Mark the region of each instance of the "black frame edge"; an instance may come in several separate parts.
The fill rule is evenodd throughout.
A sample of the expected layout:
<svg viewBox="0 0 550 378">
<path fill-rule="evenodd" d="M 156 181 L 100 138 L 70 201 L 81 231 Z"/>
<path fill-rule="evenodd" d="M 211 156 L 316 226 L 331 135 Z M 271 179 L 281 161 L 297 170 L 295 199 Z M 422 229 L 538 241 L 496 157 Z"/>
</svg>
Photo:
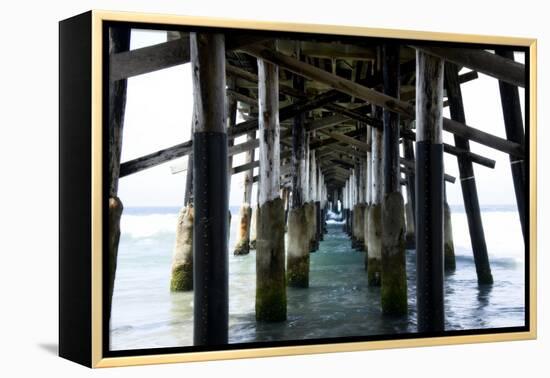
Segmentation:
<svg viewBox="0 0 550 378">
<path fill-rule="evenodd" d="M 59 22 L 59 356 L 87 367 L 92 367 L 91 284 L 91 141 L 92 40 L 92 11 Z"/>
</svg>

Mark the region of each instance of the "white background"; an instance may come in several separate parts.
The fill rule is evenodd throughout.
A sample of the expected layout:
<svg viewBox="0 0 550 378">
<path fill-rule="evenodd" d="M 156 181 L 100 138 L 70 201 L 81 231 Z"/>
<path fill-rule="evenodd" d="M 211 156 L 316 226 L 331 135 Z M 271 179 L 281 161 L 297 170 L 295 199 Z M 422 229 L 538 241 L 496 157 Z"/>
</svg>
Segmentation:
<svg viewBox="0 0 550 378">
<path fill-rule="evenodd" d="M 538 341 L 532 341 L 362 352 L 126 368 L 92 371 L 56 357 L 57 340 L 58 154 L 57 96 L 58 80 L 58 21 L 92 8 L 254 19 L 263 20 L 336 24 L 449 32 L 535 37 L 539 39 L 539 123 L 538 140 L 541 145 L 549 138 L 545 127 L 548 122 L 548 67 L 550 63 L 548 10 L 544 8 L 544 1 L 468 1 L 454 2 L 432 1 L 349 1 L 313 2 L 285 1 L 269 2 L 232 0 L 226 1 L 138 1 L 93 1 L 47 2 L 18 0 L 2 2 L 0 74 L 0 166 L 2 170 L 0 185 L 0 294 L 0 375 L 7 377 L 47 376 L 76 377 L 84 376 L 179 377 L 237 376 L 284 377 L 364 376 L 489 377 L 548 376 L 550 348 L 546 302 L 549 282 L 547 269 L 548 221 L 545 211 L 549 210 L 544 190 L 548 176 L 545 172 L 548 149 L 539 149 L 539 220 Z"/>
</svg>

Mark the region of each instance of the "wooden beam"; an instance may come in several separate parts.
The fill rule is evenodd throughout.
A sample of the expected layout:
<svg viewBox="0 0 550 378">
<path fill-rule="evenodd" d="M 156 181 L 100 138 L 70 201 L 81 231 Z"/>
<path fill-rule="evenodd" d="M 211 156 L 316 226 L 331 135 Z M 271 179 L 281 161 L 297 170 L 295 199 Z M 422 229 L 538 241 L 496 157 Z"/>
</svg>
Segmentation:
<svg viewBox="0 0 550 378">
<path fill-rule="evenodd" d="M 414 111 L 408 103 L 403 103 L 389 96 L 363 86 L 352 81 L 326 71 L 296 59 L 262 46 L 249 46 L 242 49 L 245 52 L 253 56 L 267 60 L 283 68 L 312 80 L 318 81 L 346 94 L 360 98 L 370 103 L 404 114 L 409 117 L 414 117 Z"/>
<path fill-rule="evenodd" d="M 406 171 L 407 175 L 412 175 L 414 178 L 415 166 L 415 162 L 413 161 L 402 158 L 400 158 L 400 163 L 402 166 L 402 171 Z M 450 183 L 454 184 L 456 181 L 456 177 L 453 176 L 448 174 L 444 174 L 444 180 Z"/>
<path fill-rule="evenodd" d="M 184 156 L 192 153 L 192 140 L 155 152 L 127 161 L 121 164 L 119 177 L 121 178 Z M 464 155 L 473 162 L 491 168 L 495 168 L 496 161 L 469 151 L 464 150 L 448 144 L 444 144 L 444 152 L 457 156 Z M 336 144 L 340 141 L 332 138 L 319 141 L 313 142 L 311 148 L 315 149 L 323 147 L 328 147 L 332 149 L 358 157 L 362 157 L 361 152 L 357 150 L 346 149 L 346 147 Z M 254 139 L 229 147 L 229 155 L 232 156 L 259 147 L 259 139 Z M 281 133 L 281 140 L 290 137 L 289 132 L 286 131 Z M 353 131 L 345 135 L 358 136 L 359 132 Z"/>
<path fill-rule="evenodd" d="M 180 39 L 176 39 L 155 45 L 118 53 L 110 57 L 109 70 L 109 75 L 110 81 L 115 81 L 132 77 L 143 74 L 148 73 L 182 64 L 189 62 L 189 36 Z"/>
<path fill-rule="evenodd" d="M 161 150 L 143 156 L 123 163 L 121 164 L 120 173 L 120 177 L 124 177 L 161 164 L 186 155 L 191 153 L 193 149 L 193 144 L 191 140 L 186 142 Z"/>
<path fill-rule="evenodd" d="M 227 89 L 227 95 L 235 100 L 246 104 L 250 106 L 253 110 L 257 111 L 257 100 L 255 99 L 240 93 L 236 91 L 231 89 Z"/>
<path fill-rule="evenodd" d="M 353 149 L 347 146 L 343 146 L 339 144 L 331 144 L 326 146 L 330 150 L 338 152 L 342 154 L 346 154 L 351 156 L 356 159 L 361 159 L 366 157 L 365 153 L 359 150 Z"/>
<path fill-rule="evenodd" d="M 313 57 L 328 58 L 362 60 L 371 60 L 376 59 L 376 50 L 373 48 L 368 48 L 353 44 L 334 42 L 335 43 L 323 42 L 317 42 L 319 41 L 312 42 L 302 41 L 301 44 L 302 53 L 307 56 Z"/>
<path fill-rule="evenodd" d="M 335 126 L 347 121 L 350 119 L 349 117 L 339 114 L 335 115 L 315 119 L 307 123 L 306 126 L 307 131 L 313 131 Z"/>
<path fill-rule="evenodd" d="M 494 169 L 497 161 L 485 157 L 475 153 L 444 143 L 444 152 L 457 156 L 462 155 L 470 160 L 474 163 L 484 166 L 488 168 Z"/>
<path fill-rule="evenodd" d="M 459 76 L 459 81 L 461 84 L 474 80 L 478 78 L 478 73 L 475 71 L 469 71 Z M 401 92 L 401 95 L 400 99 L 404 101 L 406 101 L 415 100 L 416 92 L 415 88 L 414 87 L 409 90 Z M 448 106 L 448 102 L 444 101 L 443 105 L 444 107 Z"/>
<path fill-rule="evenodd" d="M 414 119 L 415 115 L 415 110 L 413 106 L 408 103 L 366 87 L 298 60 L 267 48 L 260 46 L 249 46 L 242 49 L 244 51 L 253 56 L 264 59 L 280 66 L 290 71 L 308 78 L 314 80 L 322 82 L 343 93 L 357 97 L 372 104 L 379 106 L 397 113 L 409 119 Z M 443 129 L 463 137 L 514 156 L 523 157 L 524 153 L 524 147 L 518 144 L 482 131 L 458 122 L 445 118 L 443 121 Z"/>
<path fill-rule="evenodd" d="M 413 47 L 430 54 L 454 63 L 460 66 L 464 66 L 476 71 L 480 72 L 510 84 L 521 87 L 525 87 L 526 77 L 525 65 L 508 58 L 497 55 L 481 49 L 458 48 L 431 46 L 415 46 Z"/>
<path fill-rule="evenodd" d="M 314 97 L 314 98 L 301 100 L 280 109 L 279 110 L 279 122 L 293 118 L 299 114 L 316 109 L 339 99 L 342 95 L 336 91 L 328 91 Z M 258 128 L 258 119 L 251 119 L 251 120 L 239 123 L 229 135 L 234 138 L 247 133 Z"/>
<path fill-rule="evenodd" d="M 154 45 L 115 54 L 110 57 L 109 70 L 109 77 L 111 81 L 125 79 L 139 75 L 149 73 L 179 65 L 189 63 L 190 59 L 189 44 L 189 36 L 185 36 L 181 38 Z M 248 35 L 235 35 L 227 37 L 226 46 L 227 50 L 234 50 L 246 45 L 261 42 L 265 38 L 252 37 Z"/>
<path fill-rule="evenodd" d="M 367 115 L 362 112 L 366 111 L 370 111 L 371 105 L 367 104 L 363 104 L 358 108 L 354 109 L 346 108 L 342 106 L 335 104 L 329 104 L 323 107 L 328 110 L 330 110 L 338 114 L 345 115 L 354 120 L 360 122 L 379 128 L 383 126 L 381 121 Z"/>
<path fill-rule="evenodd" d="M 358 109 L 346 109 L 335 104 L 329 104 L 324 107 L 340 114 L 332 116 L 325 117 L 314 120 L 310 122 L 306 125 L 307 131 L 319 130 L 324 128 L 338 125 L 351 119 L 367 123 L 378 128 L 382 127 L 382 123 L 374 118 L 365 116 L 360 113 Z M 463 150 L 444 143 L 444 151 L 456 156 L 461 155 L 468 157 L 473 162 L 491 168 L 495 168 L 495 161 L 469 151 Z M 249 81 L 257 82 L 257 76 L 239 68 L 233 67 L 231 72 L 239 72 L 242 77 L 246 77 Z M 478 77 L 477 72 L 472 71 L 460 76 L 460 83 L 465 82 Z M 301 91 L 288 87 L 285 91 L 293 96 L 303 98 L 304 94 Z M 403 137 L 413 140 L 415 135 L 411 130 L 401 130 Z M 253 103 L 255 100 L 244 95 L 242 100 L 248 103 Z M 366 105 L 360 105 L 361 108 Z"/>
<path fill-rule="evenodd" d="M 341 142 L 358 147 L 361 150 L 365 152 L 369 150 L 370 150 L 370 146 L 364 142 L 362 142 L 354 138 L 347 136 L 344 134 L 337 133 L 325 131 L 326 130 L 323 130 L 319 132 L 334 139 Z"/>
</svg>

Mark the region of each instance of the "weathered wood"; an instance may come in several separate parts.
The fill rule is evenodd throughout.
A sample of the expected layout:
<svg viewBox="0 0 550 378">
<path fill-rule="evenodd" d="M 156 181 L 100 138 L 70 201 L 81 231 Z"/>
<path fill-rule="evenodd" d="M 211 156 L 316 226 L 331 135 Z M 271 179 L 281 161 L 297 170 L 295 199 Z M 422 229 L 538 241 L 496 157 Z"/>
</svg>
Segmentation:
<svg viewBox="0 0 550 378">
<path fill-rule="evenodd" d="M 417 307 L 419 332 L 440 332 L 444 330 L 445 311 L 444 306 L 443 238 L 443 147 L 442 143 L 443 81 L 444 64 L 441 59 L 417 50 L 416 99 L 416 125 L 417 129 L 416 140 L 416 185 L 417 201 L 415 221 L 417 234 L 416 243 Z"/>
<path fill-rule="evenodd" d="M 121 164 L 120 173 L 121 178 L 190 154 L 188 166 L 192 166 L 192 140 L 128 161 Z M 444 151 L 456 156 L 463 155 L 472 160 L 472 162 L 491 168 L 495 168 L 495 161 L 465 150 L 457 148 L 451 145 L 444 144 Z M 331 138 L 318 142 L 313 142 L 310 149 L 316 149 L 326 147 L 353 156 L 360 158 L 364 157 L 364 153 L 336 144 L 341 141 Z M 231 156 L 251 150 L 259 147 L 259 139 L 254 139 L 229 147 L 228 154 Z M 350 135 L 356 136 L 361 133 L 355 131 L 341 135 L 351 136 Z M 178 173 L 186 170 L 178 167 L 172 173 Z M 282 132 L 281 137 L 288 135 L 288 132 Z M 282 153 L 281 156 L 286 156 L 288 153 Z M 233 172 L 234 174 L 242 171 Z"/>
<path fill-rule="evenodd" d="M 385 194 L 382 209 L 382 248 L 381 271 L 381 302 L 382 312 L 387 315 L 397 316 L 407 314 L 408 310 L 405 241 L 404 237 L 405 233 L 404 203 L 402 195 L 398 190 Z M 400 189 L 400 180 L 396 183 Z"/>
<path fill-rule="evenodd" d="M 190 61 L 190 54 L 189 37 L 184 35 L 180 38 L 158 44 L 115 54 L 110 58 L 109 69 L 109 75 L 110 81 L 125 79 L 139 75 L 149 73 L 187 63 Z M 227 50 L 233 50 L 249 44 L 258 43 L 264 39 L 255 37 L 236 34 L 238 35 L 229 35 L 226 44 Z"/>
<path fill-rule="evenodd" d="M 410 173 L 412 174 L 407 175 L 407 201 L 411 204 L 414 215 L 415 203 L 415 197 L 416 199 L 415 190 L 415 180 L 414 173 Z M 404 155 L 405 159 L 414 162 L 415 160 L 415 156 L 414 149 L 412 141 L 407 139 L 403 139 L 404 149 Z M 414 222 L 414 217 L 413 215 L 411 221 Z M 411 124 L 409 123 L 407 127 L 410 128 Z"/>
<path fill-rule="evenodd" d="M 381 286 L 381 249 L 382 221 L 381 217 L 382 213 L 381 204 L 382 206 L 383 187 L 382 156 L 383 150 L 382 131 L 378 129 L 372 128 L 372 133 L 371 166 L 372 170 L 371 177 L 371 204 L 368 215 L 367 267 L 368 284 L 371 286 Z M 381 118 L 382 108 L 376 107 L 374 113 L 377 118 Z"/>
<path fill-rule="evenodd" d="M 329 72 L 270 49 L 262 46 L 249 46 L 242 49 L 247 53 L 258 58 L 262 58 L 290 71 L 308 78 L 325 84 L 343 93 L 360 98 L 372 104 L 405 114 L 410 117 L 413 117 L 411 106 L 406 103 L 402 103 L 389 96 L 383 94 Z"/>
<path fill-rule="evenodd" d="M 252 201 L 252 189 L 254 176 L 253 173 L 253 167 L 245 171 L 243 187 L 243 203 L 241 206 L 240 212 L 239 233 L 238 232 L 239 240 L 235 243 L 234 255 L 245 255 L 249 253 L 250 249 L 250 241 L 251 221 L 252 209 L 251 205 Z M 254 162 L 254 156 L 255 150 L 251 149 L 246 152 L 244 165 Z M 252 130 L 247 136 L 247 141 L 255 140 L 256 132 Z"/>
<path fill-rule="evenodd" d="M 314 201 L 313 202 L 317 201 L 317 178 L 316 174 L 317 170 L 317 160 L 315 150 L 310 150 L 310 169 L 309 190 L 310 194 L 309 195 L 310 201 Z"/>
<path fill-rule="evenodd" d="M 432 55 L 434 55 L 460 66 L 464 66 L 476 71 L 483 73 L 505 82 L 516 86 L 525 87 L 526 77 L 525 65 L 504 57 L 479 49 L 459 48 L 431 46 L 414 46 L 414 47 Z"/>
<path fill-rule="evenodd" d="M 255 99 L 240 93 L 232 89 L 228 88 L 227 93 L 228 97 L 250 106 L 251 110 L 256 111 L 257 111 L 257 100 Z M 228 79 L 231 78 L 230 76 Z"/>
<path fill-rule="evenodd" d="M 375 118 L 369 116 L 363 113 L 370 111 L 372 105 L 368 104 L 363 104 L 354 108 L 349 108 L 345 107 L 332 103 L 324 106 L 324 108 L 338 114 L 345 115 L 351 119 L 356 121 L 380 128 L 383 126 L 382 121 Z"/>
<path fill-rule="evenodd" d="M 196 34 L 195 38 L 191 32 L 191 54 L 193 59 L 192 64 L 193 91 L 194 99 L 194 129 L 195 133 L 209 132 L 226 134 L 226 111 L 225 107 L 226 99 L 225 57 L 221 58 L 219 52 L 215 49 L 220 49 L 224 51 L 224 44 L 223 37 L 218 37 L 211 40 L 207 34 Z M 220 67 L 225 71 L 219 72 Z M 197 55 L 195 59 L 193 53 Z"/>
<path fill-rule="evenodd" d="M 372 148 L 371 152 L 372 166 L 372 202 L 375 204 L 380 204 L 382 199 L 383 191 L 383 182 L 382 161 L 383 147 L 382 132 L 376 129 L 372 129 Z"/>
<path fill-rule="evenodd" d="M 262 321 L 282 321 L 287 319 L 285 272 L 284 223 L 284 207 L 279 195 L 280 182 L 279 107 L 278 79 L 279 71 L 277 66 L 258 58 L 258 68 L 259 86 L 258 90 L 259 102 L 259 131 L 260 147 L 259 158 L 260 162 L 259 173 L 261 180 L 259 184 L 259 204 L 256 264 L 256 319 Z"/>
<path fill-rule="evenodd" d="M 477 191 L 475 177 L 472 162 L 468 159 L 464 159 L 460 154 L 457 158 L 465 209 L 467 217 L 469 231 L 476 269 L 479 283 L 484 284 L 493 282 L 489 261 Z M 465 123 L 465 117 L 461 90 L 458 81 L 458 67 L 452 63 L 445 63 L 445 82 L 450 108 L 451 117 L 459 122 Z M 468 140 L 456 135 L 454 135 L 455 143 L 457 147 L 468 151 L 470 148 Z"/>
<path fill-rule="evenodd" d="M 120 173 L 120 165 L 125 109 L 126 103 L 127 83 L 125 79 L 115 83 L 109 83 L 109 112 L 108 125 L 109 139 L 108 144 L 109 184 L 109 203 L 108 212 L 109 220 L 108 224 L 109 230 L 108 238 L 109 242 L 108 249 L 109 272 L 108 291 L 109 295 L 107 305 L 105 310 L 110 320 L 118 253 L 118 248 L 120 236 L 120 221 L 123 210 L 123 206 L 121 201 L 118 197 L 118 184 Z M 128 51 L 130 44 L 130 29 L 126 26 L 113 26 L 109 28 L 109 55 L 111 56 L 120 52 Z"/>
<path fill-rule="evenodd" d="M 323 130 L 319 132 L 323 134 L 324 134 L 336 140 L 337 141 L 343 142 L 357 147 L 361 150 L 366 152 L 370 150 L 370 146 L 366 143 L 360 141 L 354 138 L 347 136 L 344 134 L 337 133 L 325 131 L 326 130 Z"/>
<path fill-rule="evenodd" d="M 301 44 L 303 54 L 310 57 L 346 59 L 361 60 L 371 60 L 376 58 L 376 53 L 375 49 L 347 43 L 335 42 L 318 42 L 320 41 L 311 42 L 303 41 Z"/>
<path fill-rule="evenodd" d="M 161 164 L 177 158 L 179 158 L 191 153 L 193 149 L 193 142 L 191 140 L 185 142 L 135 159 L 122 163 L 120 170 L 120 177 L 124 177 Z"/>
<path fill-rule="evenodd" d="M 245 174 L 244 183 L 244 188 L 243 199 L 245 203 L 252 204 L 252 189 L 253 169 L 249 169 Z M 246 152 L 245 159 L 245 164 L 253 162 L 254 160 L 255 149 L 251 149 Z M 247 136 L 247 141 L 255 140 L 256 132 L 252 130 Z"/>
<path fill-rule="evenodd" d="M 398 113 L 406 118 L 414 119 L 415 115 L 415 110 L 413 106 L 408 103 L 387 95 L 381 93 L 331 73 L 272 50 L 268 48 L 260 46 L 249 46 L 242 49 L 246 52 L 255 57 L 264 59 L 280 66 L 290 71 L 310 79 L 324 83 L 341 92 L 361 99 L 370 103 Z M 443 121 L 443 129 L 445 130 L 509 154 L 520 157 L 524 155 L 524 147 L 518 144 L 482 131 L 458 122 L 445 118 Z"/>
<path fill-rule="evenodd" d="M 226 108 L 225 43 L 223 34 L 209 33 L 190 33 L 190 49 L 194 102 L 194 121 L 193 154 L 194 187 L 193 264 L 194 288 L 194 345 L 215 345 L 226 344 L 228 340 L 228 264 L 227 260 L 228 228 L 228 182 L 227 151 Z"/>
<path fill-rule="evenodd" d="M 186 180 L 184 198 L 184 206 L 188 206 L 193 204 L 193 197 L 194 189 L 193 180 L 194 182 L 193 175 L 194 177 L 193 170 L 194 165 L 193 160 L 193 155 L 191 152 L 188 157 L 187 164 Z M 191 133 L 191 141 L 192 141 L 194 133 L 193 126 L 190 127 Z"/>
<path fill-rule="evenodd" d="M 399 160 L 399 130 L 400 118 L 399 114 L 384 108 L 383 115 L 383 165 L 384 169 L 383 176 L 383 181 L 384 193 L 398 192 L 400 188 L 399 177 L 400 179 Z M 383 79 L 384 93 L 399 100 L 400 90 L 399 52 L 400 46 L 395 44 L 385 44 L 383 47 Z"/>
<path fill-rule="evenodd" d="M 349 120 L 351 118 L 340 114 L 336 114 L 338 115 L 329 116 L 316 119 L 308 123 L 306 126 L 307 131 L 312 131 L 319 130 L 330 127 L 338 125 Z"/>
<path fill-rule="evenodd" d="M 255 74 L 241 68 L 232 65 L 226 64 L 226 70 L 228 74 L 233 75 L 237 77 L 248 81 L 252 83 L 257 84 L 258 80 L 258 76 Z M 279 89 L 281 93 L 286 94 L 299 99 L 304 99 L 308 97 L 303 91 L 300 91 L 290 86 L 283 84 L 279 83 Z"/>
<path fill-rule="evenodd" d="M 292 171 L 292 199 L 291 208 L 294 209 L 303 206 L 305 197 L 303 191 L 307 189 L 305 179 L 306 172 L 305 149 L 306 138 L 305 121 L 305 113 L 300 113 L 294 117 L 292 127 L 292 153 L 291 157 Z M 304 92 L 305 83 L 303 78 L 297 75 L 293 75 L 293 89 L 300 92 Z"/>
<path fill-rule="evenodd" d="M 182 64 L 189 62 L 189 37 L 186 36 L 180 39 L 176 39 L 163 43 L 116 54 L 110 57 L 109 72 L 110 81 L 115 81 L 132 77 L 143 74 L 148 73 Z"/>
<path fill-rule="evenodd" d="M 462 156 L 470 160 L 474 163 L 484 166 L 488 168 L 495 169 L 496 161 L 466 150 L 458 148 L 454 146 L 444 143 L 443 145 L 445 153 L 448 153 L 457 156 Z"/>
<path fill-rule="evenodd" d="M 414 178 L 414 173 L 416 168 L 414 160 L 409 160 L 404 158 L 400 158 L 399 161 L 403 166 L 403 171 L 408 175 L 412 175 Z M 453 176 L 448 174 L 444 174 L 444 180 L 450 183 L 455 183 L 457 178 Z"/>
<path fill-rule="evenodd" d="M 109 143 L 108 147 L 109 157 L 109 197 L 116 197 L 118 192 L 118 181 L 120 174 L 122 143 L 124 120 L 126 102 L 127 82 L 125 79 L 115 83 L 109 83 Z M 111 27 L 109 30 L 109 57 L 129 50 L 130 46 L 130 28 L 126 27 Z"/>
<path fill-rule="evenodd" d="M 282 121 L 290 119 L 300 114 L 322 107 L 327 104 L 337 100 L 343 95 L 336 91 L 327 91 L 313 98 L 300 100 L 294 103 L 279 109 L 279 121 Z M 258 119 L 252 119 L 240 123 L 235 127 L 232 133 L 230 133 L 230 137 L 237 137 L 258 128 Z"/>
<path fill-rule="evenodd" d="M 469 71 L 459 76 L 459 80 L 460 84 L 461 84 L 474 80 L 478 78 L 478 73 L 475 71 Z M 407 91 L 401 91 L 401 95 L 400 99 L 404 101 L 407 101 L 414 100 L 416 96 L 416 90 L 414 87 Z M 448 104 L 445 100 L 443 104 L 444 107 L 448 106 Z"/>
<path fill-rule="evenodd" d="M 407 203 L 405 208 L 406 222 L 406 244 L 407 248 L 415 248 L 416 243 L 415 220 L 414 222 L 416 203 L 415 180 L 415 174 L 413 170 L 406 175 L 406 183 Z M 404 158 L 414 163 L 415 159 L 414 147 L 412 141 L 408 139 L 403 139 Z M 411 122 L 405 125 L 408 129 L 412 127 Z"/>
<path fill-rule="evenodd" d="M 352 157 L 356 159 L 364 158 L 366 156 L 364 152 L 350 148 L 349 146 L 344 146 L 337 144 L 328 144 L 327 146 L 326 144 L 327 151 L 331 151 L 329 152 L 335 151 L 341 153 L 340 155 L 345 154 Z M 370 152 L 370 148 L 367 152 L 368 153 Z M 369 145 L 369 142 L 367 142 L 367 145 Z"/>
<path fill-rule="evenodd" d="M 382 122 L 372 117 L 368 117 L 362 114 L 356 109 L 346 109 L 334 104 L 327 103 L 325 107 L 339 114 L 321 118 L 308 123 L 306 127 L 307 131 L 311 131 L 337 125 L 352 119 L 363 122 L 375 127 L 382 127 Z M 446 144 L 444 146 L 445 152 L 457 155 L 460 153 L 465 154 L 476 163 L 491 168 L 495 167 L 495 161 L 473 153 L 465 151 L 461 151 L 453 146 Z M 252 82 L 257 82 L 257 76 L 245 70 L 232 66 L 231 71 L 233 74 L 239 73 L 239 77 L 241 77 Z M 280 85 L 281 92 L 282 92 L 298 98 L 303 98 L 307 97 L 302 91 L 294 89 L 291 87 Z M 477 72 L 472 71 L 459 76 L 460 82 L 463 83 L 478 77 Z M 415 134 L 409 130 L 402 130 L 403 137 L 413 141 Z M 360 105 L 361 108 L 366 105 Z"/>
<path fill-rule="evenodd" d="M 232 129 L 236 125 L 237 113 L 237 100 L 234 98 L 226 95 L 226 116 L 227 132 Z M 227 156 L 228 173 L 228 177 L 227 181 L 229 190 L 228 191 L 228 196 L 230 195 L 231 181 L 232 175 L 231 171 L 233 164 L 233 155 L 228 153 Z M 235 89 L 235 79 L 230 77 L 231 78 L 226 78 L 227 87 L 227 91 L 231 91 Z M 234 145 L 234 138 L 228 138 L 228 150 Z"/>
<path fill-rule="evenodd" d="M 367 144 L 371 146 L 371 148 L 366 154 L 367 163 L 366 168 L 367 179 L 366 182 L 366 202 L 369 207 L 372 202 L 372 196 L 373 198 L 372 189 L 372 182 L 373 176 L 372 169 L 372 135 L 374 130 L 371 126 L 367 126 Z M 365 241 L 368 237 L 368 235 L 365 235 Z"/>
<path fill-rule="evenodd" d="M 525 146 L 525 133 L 519 95 L 517 86 L 499 80 L 499 85 L 504 122 L 507 139 Z M 526 227 L 526 200 L 527 196 L 526 191 L 527 187 L 526 182 L 526 171 L 524 159 L 517 158 L 510 156 L 510 162 L 518 211 L 524 239 L 525 241 L 528 236 L 528 230 Z M 514 54 L 511 50 L 497 49 L 495 54 L 510 60 L 514 60 Z"/>
</svg>

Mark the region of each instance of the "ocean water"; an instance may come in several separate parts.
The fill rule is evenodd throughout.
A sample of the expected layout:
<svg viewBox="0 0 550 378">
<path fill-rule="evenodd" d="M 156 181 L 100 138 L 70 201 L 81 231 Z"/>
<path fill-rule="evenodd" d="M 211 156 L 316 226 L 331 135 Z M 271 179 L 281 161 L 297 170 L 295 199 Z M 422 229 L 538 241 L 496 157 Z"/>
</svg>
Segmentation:
<svg viewBox="0 0 550 378">
<path fill-rule="evenodd" d="M 310 254 L 310 287 L 306 289 L 287 288 L 288 321 L 279 323 L 256 323 L 254 313 L 255 277 L 255 250 L 246 256 L 233 256 L 232 252 L 236 237 L 238 218 L 238 208 L 231 208 L 232 216 L 229 255 L 229 343 L 405 333 L 416 332 L 415 273 L 415 250 L 407 250 L 408 299 L 409 311 L 407 316 L 392 318 L 382 316 L 380 308 L 380 289 L 368 287 L 364 267 L 364 253 L 352 250 L 350 240 L 342 231 L 342 225 L 331 222 L 318 252 Z M 125 208 L 121 223 L 121 235 L 111 321 L 111 350 L 121 350 L 192 345 L 193 319 L 193 293 L 171 293 L 169 289 L 171 260 L 178 208 Z M 478 286 L 465 213 L 461 207 L 452 207 L 452 221 L 457 267 L 456 272 L 445 276 L 446 330 L 459 330 L 523 326 L 525 318 L 525 301 L 524 246 L 516 206 L 488 206 L 481 209 L 494 282 L 493 286 Z"/>
</svg>

